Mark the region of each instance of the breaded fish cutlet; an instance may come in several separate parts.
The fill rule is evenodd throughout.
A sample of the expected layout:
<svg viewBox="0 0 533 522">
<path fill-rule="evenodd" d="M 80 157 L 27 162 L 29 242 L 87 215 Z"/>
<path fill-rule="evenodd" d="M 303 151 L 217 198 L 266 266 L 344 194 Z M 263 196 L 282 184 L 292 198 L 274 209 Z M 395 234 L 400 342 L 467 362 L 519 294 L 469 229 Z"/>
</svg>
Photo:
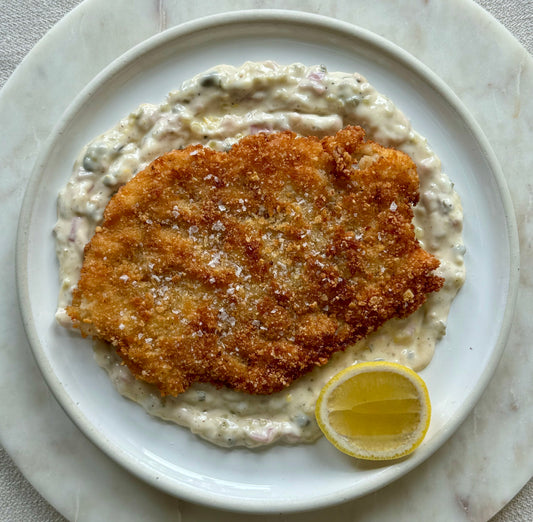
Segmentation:
<svg viewBox="0 0 533 522">
<path fill-rule="evenodd" d="M 269 394 L 280 390 L 315 367 L 325 364 L 334 353 L 359 340 L 391 318 L 408 316 L 423 304 L 428 293 L 440 290 L 444 280 L 433 273 L 440 261 L 421 248 L 414 235 L 412 206 L 417 204 L 419 184 L 415 165 L 406 154 L 366 140 L 363 129 L 349 126 L 330 138 L 300 137 L 291 132 L 251 135 L 236 143 L 229 152 L 219 152 L 197 145 L 162 155 L 120 189 L 107 206 L 102 224 L 86 247 L 81 276 L 67 311 L 80 332 L 110 342 L 136 377 L 157 386 L 163 395 L 178 395 L 198 381 L 255 394 Z"/>
</svg>

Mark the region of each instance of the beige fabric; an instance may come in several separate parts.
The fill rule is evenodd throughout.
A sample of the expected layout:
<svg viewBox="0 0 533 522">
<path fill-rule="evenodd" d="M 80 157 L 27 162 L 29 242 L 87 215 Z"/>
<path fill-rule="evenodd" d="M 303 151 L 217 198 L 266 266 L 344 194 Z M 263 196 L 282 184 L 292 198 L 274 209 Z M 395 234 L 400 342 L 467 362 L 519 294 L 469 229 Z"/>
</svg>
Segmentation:
<svg viewBox="0 0 533 522">
<path fill-rule="evenodd" d="M 533 53 L 533 0 L 474 0 L 481 6 L 490 13 L 504 25 L 520 42 L 532 55 Z M 528 519 L 533 521 L 533 518 Z"/>
</svg>

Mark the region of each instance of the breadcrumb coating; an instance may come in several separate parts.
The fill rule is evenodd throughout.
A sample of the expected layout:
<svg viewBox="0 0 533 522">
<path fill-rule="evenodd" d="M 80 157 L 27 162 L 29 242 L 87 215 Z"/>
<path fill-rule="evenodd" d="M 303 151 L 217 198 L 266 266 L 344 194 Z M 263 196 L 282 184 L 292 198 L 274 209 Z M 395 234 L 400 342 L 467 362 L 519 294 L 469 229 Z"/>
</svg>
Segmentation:
<svg viewBox="0 0 533 522">
<path fill-rule="evenodd" d="M 157 386 L 163 395 L 179 395 L 195 382 L 207 382 L 254 394 L 270 394 L 284 388 L 316 366 L 324 365 L 334 353 L 365 337 L 389 319 L 409 315 L 421 306 L 429 292 L 439 291 L 445 281 L 433 273 L 440 261 L 421 248 L 414 235 L 412 206 L 417 203 L 419 185 L 415 165 L 406 154 L 366 140 L 363 129 L 350 126 L 327 138 L 301 137 L 291 132 L 246 136 L 228 152 L 219 152 L 197 145 L 163 155 L 123 186 L 107 205 L 103 222 L 87 245 L 80 279 L 67 312 L 80 332 L 110 342 L 136 377 Z"/>
</svg>

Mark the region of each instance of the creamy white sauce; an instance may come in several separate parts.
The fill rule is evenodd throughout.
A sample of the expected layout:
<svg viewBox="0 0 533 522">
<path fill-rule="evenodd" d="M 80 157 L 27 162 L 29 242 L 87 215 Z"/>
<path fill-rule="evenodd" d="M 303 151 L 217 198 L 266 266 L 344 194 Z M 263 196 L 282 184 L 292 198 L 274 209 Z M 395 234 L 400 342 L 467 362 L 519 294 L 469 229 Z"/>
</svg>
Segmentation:
<svg viewBox="0 0 533 522">
<path fill-rule="evenodd" d="M 264 445 L 280 440 L 291 443 L 313 441 L 320 435 L 314 416 L 315 401 L 321 388 L 338 371 L 359 361 L 390 359 L 419 371 L 431 361 L 437 340 L 444 335 L 449 306 L 465 278 L 463 257 L 465 250 L 462 240 L 462 210 L 459 198 L 447 176 L 441 172 L 440 161 L 427 145 L 426 140 L 414 131 L 406 117 L 384 96 L 380 94 L 359 74 L 328 73 L 323 66 L 306 67 L 300 64 L 280 66 L 272 62 L 245 63 L 242 67 L 219 66 L 185 83 L 180 90 L 171 93 L 160 106 L 143 104 L 116 126 L 91 142 L 82 150 L 67 186 L 59 193 L 58 220 L 55 228 L 61 285 L 56 317 L 63 326 L 70 326 L 70 320 L 65 311 L 78 280 L 83 259 L 83 249 L 102 219 L 105 206 L 119 188 L 157 157 L 171 150 L 198 143 L 224 151 L 245 135 L 262 131 L 292 130 L 303 135 L 329 136 L 349 124 L 363 126 L 369 138 L 387 146 L 393 146 L 409 154 L 417 166 L 420 183 L 420 201 L 415 210 L 414 223 L 417 237 L 424 248 L 435 255 L 442 263 L 436 272 L 446 280 L 443 290 L 431 295 L 421 308 L 406 319 L 390 321 L 370 336 L 333 357 L 327 365 L 312 371 L 281 392 L 266 396 L 257 396 L 197 383 L 180 396 L 161 398 L 156 388 L 135 379 L 109 345 L 95 341 L 95 356 L 121 394 L 141 404 L 149 413 L 187 427 L 205 439 L 222 446 L 244 445 L 250 447 Z"/>
</svg>

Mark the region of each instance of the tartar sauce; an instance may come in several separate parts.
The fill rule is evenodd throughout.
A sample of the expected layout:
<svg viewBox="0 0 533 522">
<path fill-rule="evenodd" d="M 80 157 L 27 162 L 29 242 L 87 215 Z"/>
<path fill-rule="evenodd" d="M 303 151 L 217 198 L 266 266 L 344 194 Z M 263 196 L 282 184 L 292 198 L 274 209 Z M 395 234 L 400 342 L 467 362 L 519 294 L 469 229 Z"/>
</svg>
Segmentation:
<svg viewBox="0 0 533 522">
<path fill-rule="evenodd" d="M 57 222 L 55 229 L 61 284 L 56 319 L 65 326 L 71 326 L 66 310 L 78 280 L 83 259 L 83 250 L 101 221 L 107 203 L 118 189 L 157 157 L 171 150 L 198 143 L 220 150 L 227 150 L 243 136 L 259 132 L 291 130 L 302 135 L 330 136 L 347 125 L 362 125 L 370 139 L 406 152 L 416 163 L 420 180 L 420 200 L 414 211 L 414 223 L 417 238 L 425 249 L 435 255 L 441 263 L 436 273 L 446 280 L 442 290 L 429 296 L 427 302 L 416 312 L 403 320 L 393 319 L 368 337 L 333 357 L 328 364 L 305 375 L 283 391 L 267 396 L 257 396 L 197 383 L 180 396 L 162 398 L 155 387 L 135 379 L 110 346 L 98 341 L 94 343 L 96 360 L 108 373 L 119 392 L 142 405 L 149 413 L 187 427 L 199 436 L 221 446 L 258 446 L 280 441 L 290 443 L 311 442 L 321 435 L 314 418 L 315 403 L 322 386 L 338 371 L 359 361 L 380 360 L 396 361 L 419 371 L 430 362 L 437 342 L 445 333 L 449 308 L 465 277 L 461 203 L 449 179 L 441 170 L 441 164 L 424 139 L 412 129 L 409 121 L 390 100 L 375 90 L 362 75 L 327 71 L 324 66 L 307 67 L 301 64 L 281 66 L 273 62 L 247 63 L 238 68 L 226 65 L 216 67 L 186 82 L 160 105 L 143 104 L 111 129 L 89 143 L 81 152 L 66 187 L 59 193 Z"/>
</svg>

